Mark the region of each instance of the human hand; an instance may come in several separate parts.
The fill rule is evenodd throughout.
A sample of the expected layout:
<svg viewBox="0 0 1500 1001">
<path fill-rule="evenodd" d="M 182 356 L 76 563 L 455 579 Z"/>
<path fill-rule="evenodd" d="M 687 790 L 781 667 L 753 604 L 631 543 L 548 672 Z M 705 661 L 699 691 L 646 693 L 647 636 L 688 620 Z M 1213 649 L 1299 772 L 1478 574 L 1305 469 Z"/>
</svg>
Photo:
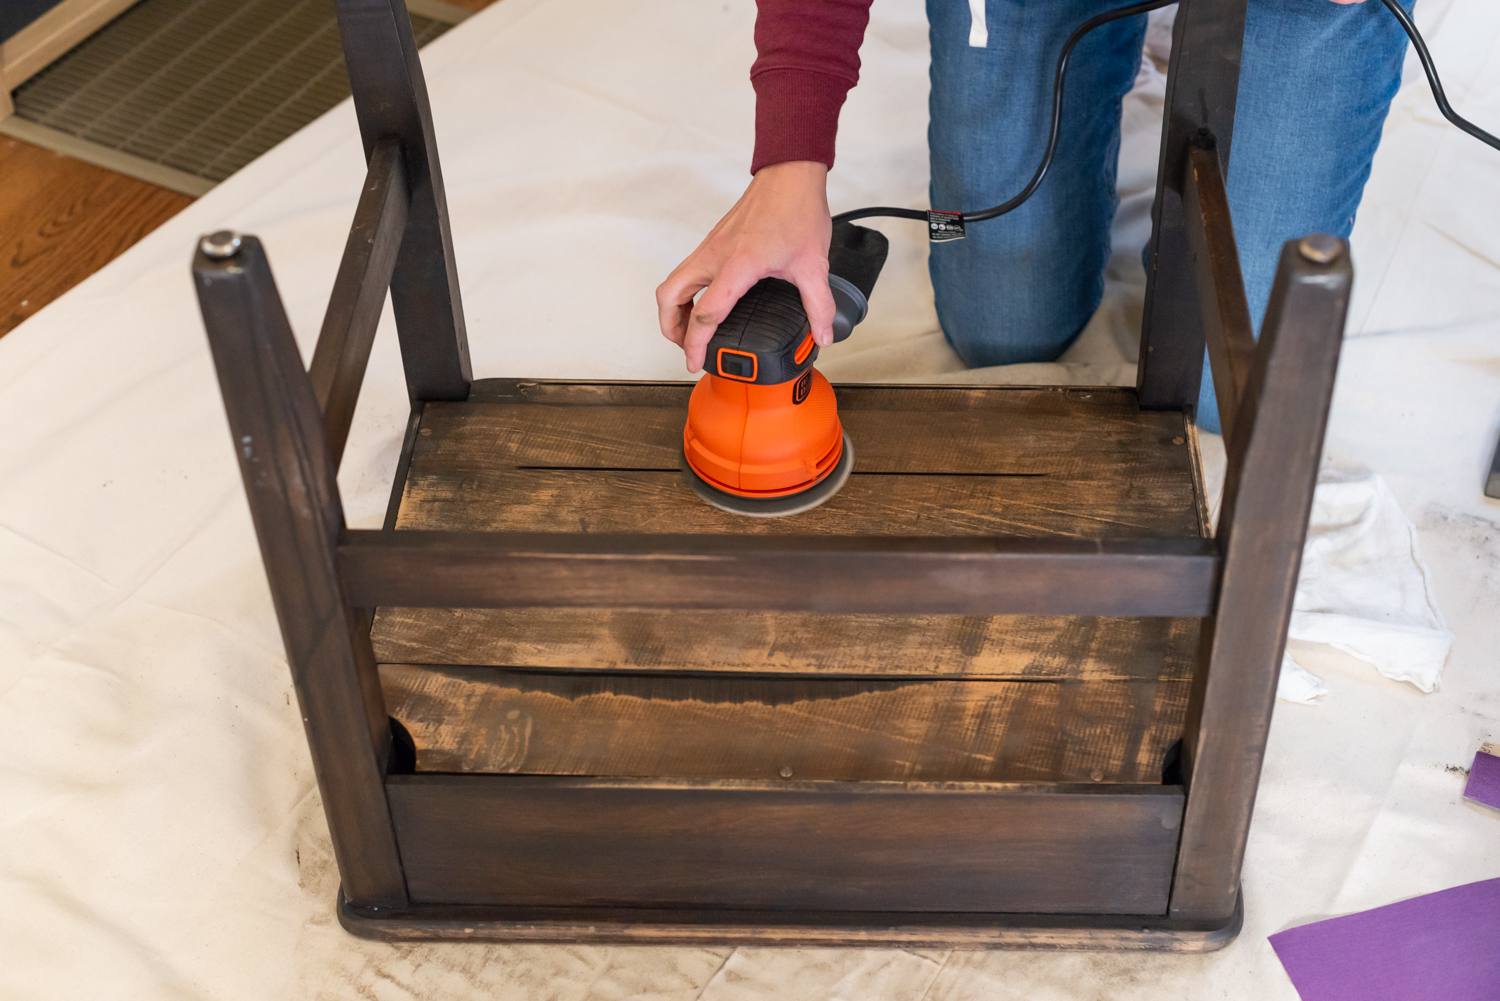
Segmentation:
<svg viewBox="0 0 1500 1001">
<path fill-rule="evenodd" d="M 655 291 L 662 335 L 683 348 L 688 372 L 696 372 L 703 367 L 708 340 L 739 299 L 762 277 L 786 279 L 798 288 L 815 342 L 825 347 L 833 343 L 832 323 L 836 310 L 828 281 L 828 254 L 832 224 L 826 196 L 827 166 L 817 162 L 797 161 L 768 165 L 757 172 L 742 196 L 695 249 Z"/>
</svg>

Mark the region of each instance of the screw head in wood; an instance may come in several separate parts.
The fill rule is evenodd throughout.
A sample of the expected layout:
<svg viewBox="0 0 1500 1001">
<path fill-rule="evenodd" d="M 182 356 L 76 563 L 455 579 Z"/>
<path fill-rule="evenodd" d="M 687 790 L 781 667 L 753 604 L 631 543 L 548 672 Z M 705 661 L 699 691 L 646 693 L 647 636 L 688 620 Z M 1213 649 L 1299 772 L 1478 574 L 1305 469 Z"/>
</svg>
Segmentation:
<svg viewBox="0 0 1500 1001">
<path fill-rule="evenodd" d="M 789 766 L 783 766 L 779 771 L 780 777 L 787 779 L 791 778 L 793 775 L 793 769 Z"/>
<path fill-rule="evenodd" d="M 239 233 L 229 230 L 219 230 L 204 236 L 200 239 L 199 248 L 204 255 L 212 259 L 221 260 L 234 257 L 240 250 L 242 241 Z"/>
<path fill-rule="evenodd" d="M 1314 263 L 1325 265 L 1333 263 L 1340 257 L 1343 251 L 1343 241 L 1329 234 L 1317 233 L 1308 235 L 1299 241 L 1298 250 L 1303 258 Z"/>
</svg>

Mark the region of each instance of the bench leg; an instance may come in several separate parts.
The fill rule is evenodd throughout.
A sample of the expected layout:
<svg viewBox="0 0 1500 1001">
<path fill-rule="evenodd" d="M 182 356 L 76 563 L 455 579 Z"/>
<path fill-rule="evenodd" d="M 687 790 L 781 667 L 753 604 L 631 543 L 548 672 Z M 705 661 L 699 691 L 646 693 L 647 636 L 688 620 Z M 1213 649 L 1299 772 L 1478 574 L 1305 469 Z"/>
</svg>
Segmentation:
<svg viewBox="0 0 1500 1001">
<path fill-rule="evenodd" d="M 1318 235 L 1287 243 L 1283 251 L 1263 330 L 1246 387 L 1235 416 L 1218 537 L 1223 563 L 1216 613 L 1206 623 L 1203 655 L 1194 682 L 1183 746 L 1188 795 L 1170 906 L 1172 918 L 1210 920 L 1226 917 L 1234 911 L 1252 808 L 1260 773 L 1318 469 L 1352 280 L 1348 248 L 1344 240 Z"/>
<path fill-rule="evenodd" d="M 369 907 L 405 906 L 407 897 L 384 787 L 391 735 L 365 619 L 348 605 L 336 568 L 336 547 L 345 522 L 320 412 L 261 246 L 256 238 L 217 234 L 204 240 L 193 264 L 194 279 L 223 396 L 230 429 L 280 626 L 346 897 Z"/>
</svg>

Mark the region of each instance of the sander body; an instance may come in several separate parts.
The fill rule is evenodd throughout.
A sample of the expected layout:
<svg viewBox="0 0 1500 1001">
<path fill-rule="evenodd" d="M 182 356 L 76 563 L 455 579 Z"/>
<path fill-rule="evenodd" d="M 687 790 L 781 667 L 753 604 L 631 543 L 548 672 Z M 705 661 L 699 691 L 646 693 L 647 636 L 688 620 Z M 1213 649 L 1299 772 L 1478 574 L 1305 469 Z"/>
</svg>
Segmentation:
<svg viewBox="0 0 1500 1001">
<path fill-rule="evenodd" d="M 702 498 L 722 509 L 753 516 L 781 516 L 809 509 L 831 497 L 847 479 L 854 463 L 852 449 L 841 425 L 831 384 L 813 365 L 818 355 L 798 289 L 789 282 L 768 277 L 750 288 L 716 330 L 707 347 L 705 373 L 691 394 L 683 437 L 683 450 L 692 486 Z M 835 342 L 844 340 L 868 312 L 868 300 L 888 252 L 887 238 L 875 230 L 843 222 L 835 224 L 830 247 L 830 287 L 836 308 L 833 330 Z"/>
</svg>

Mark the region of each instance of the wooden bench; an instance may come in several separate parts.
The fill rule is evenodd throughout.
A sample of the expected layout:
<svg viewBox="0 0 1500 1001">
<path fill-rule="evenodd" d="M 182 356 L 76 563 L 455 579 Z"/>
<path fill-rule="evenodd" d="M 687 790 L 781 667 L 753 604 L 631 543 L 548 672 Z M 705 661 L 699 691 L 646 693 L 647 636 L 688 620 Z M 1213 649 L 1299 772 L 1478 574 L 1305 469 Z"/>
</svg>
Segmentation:
<svg viewBox="0 0 1500 1001">
<path fill-rule="evenodd" d="M 1352 273 L 1343 241 L 1315 236 L 1287 244 L 1259 344 L 1253 338 L 1221 175 L 1231 131 L 1244 0 L 1183 0 L 1171 73 L 1137 388 L 838 387 L 841 412 L 860 453 L 851 482 L 826 506 L 783 520 L 742 519 L 701 504 L 684 482 L 680 446 L 687 384 L 473 380 L 425 88 L 403 7 L 395 0 L 340 0 L 339 13 L 369 169 L 316 353 L 304 370 L 259 241 L 223 232 L 203 239 L 193 270 L 342 877 L 341 918 L 352 932 L 375 936 L 557 940 L 821 942 L 1206 949 L 1225 943 L 1240 925 L 1238 883 L 1325 423 Z M 383 529 L 346 528 L 335 477 L 386 290 L 391 291 L 413 410 Z M 1229 460 L 1218 532 L 1209 527 L 1191 414 L 1207 344 Z"/>
</svg>

